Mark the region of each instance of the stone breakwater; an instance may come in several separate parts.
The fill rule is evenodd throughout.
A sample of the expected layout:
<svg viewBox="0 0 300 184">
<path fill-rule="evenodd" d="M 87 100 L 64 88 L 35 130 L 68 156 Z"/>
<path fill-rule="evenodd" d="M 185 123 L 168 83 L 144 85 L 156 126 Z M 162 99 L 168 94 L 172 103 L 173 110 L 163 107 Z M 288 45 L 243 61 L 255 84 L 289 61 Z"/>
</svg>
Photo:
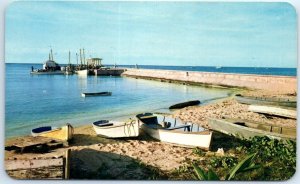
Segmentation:
<svg viewBox="0 0 300 184">
<path fill-rule="evenodd" d="M 121 75 L 131 77 L 149 79 L 157 79 L 162 81 L 173 82 L 171 81 L 192 84 L 200 84 L 213 86 L 236 87 L 252 89 L 269 90 L 284 93 L 295 93 L 297 90 L 297 77 L 283 76 L 260 75 L 244 74 L 234 74 L 224 73 L 202 72 L 182 71 L 164 70 L 138 69 L 128 69 Z"/>
</svg>

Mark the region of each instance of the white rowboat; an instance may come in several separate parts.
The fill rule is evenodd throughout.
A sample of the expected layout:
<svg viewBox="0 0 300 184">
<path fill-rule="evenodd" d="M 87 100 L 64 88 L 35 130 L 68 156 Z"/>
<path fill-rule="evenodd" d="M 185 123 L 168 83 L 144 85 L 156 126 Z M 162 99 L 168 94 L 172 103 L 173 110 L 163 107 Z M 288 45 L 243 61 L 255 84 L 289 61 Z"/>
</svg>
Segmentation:
<svg viewBox="0 0 300 184">
<path fill-rule="evenodd" d="M 139 134 L 139 124 L 137 121 L 133 120 L 132 120 L 128 122 L 108 121 L 109 120 L 101 120 L 99 121 L 93 122 L 93 127 L 97 135 L 98 135 L 109 138 L 113 138 L 132 137 L 137 137 Z"/>
<path fill-rule="evenodd" d="M 179 145 L 185 147 L 198 147 L 207 150 L 211 149 L 210 148 L 212 136 L 212 131 L 207 130 L 199 131 L 191 131 L 192 128 L 191 125 L 186 124 L 184 125 L 171 127 L 165 126 L 165 127 L 160 124 L 167 125 L 169 124 L 169 122 L 158 122 L 157 116 L 156 116 L 151 113 L 146 113 L 144 114 L 138 114 L 136 117 L 138 121 L 142 122 L 141 127 L 142 130 L 149 135 L 154 138 L 163 142 Z M 186 130 L 188 131 L 183 131 Z"/>
</svg>

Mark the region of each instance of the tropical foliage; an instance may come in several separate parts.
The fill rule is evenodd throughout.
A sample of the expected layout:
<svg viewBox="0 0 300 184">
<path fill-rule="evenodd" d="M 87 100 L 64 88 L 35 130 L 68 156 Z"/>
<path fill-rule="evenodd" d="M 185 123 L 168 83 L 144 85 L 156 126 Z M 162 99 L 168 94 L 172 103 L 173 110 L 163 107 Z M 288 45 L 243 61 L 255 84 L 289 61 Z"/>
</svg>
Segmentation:
<svg viewBox="0 0 300 184">
<path fill-rule="evenodd" d="M 205 154 L 197 149 L 193 152 L 200 157 L 202 157 L 201 161 L 195 160 L 191 163 L 191 167 L 194 174 L 191 178 L 202 180 L 286 180 L 292 177 L 296 169 L 296 143 L 293 141 L 287 141 L 272 139 L 265 137 L 255 137 L 250 140 L 242 140 L 237 143 L 239 146 L 230 149 L 226 152 L 231 152 L 232 157 L 227 155 L 223 156 L 204 157 Z M 191 169 L 185 169 L 190 171 Z M 242 160 L 238 158 L 243 158 Z"/>
</svg>

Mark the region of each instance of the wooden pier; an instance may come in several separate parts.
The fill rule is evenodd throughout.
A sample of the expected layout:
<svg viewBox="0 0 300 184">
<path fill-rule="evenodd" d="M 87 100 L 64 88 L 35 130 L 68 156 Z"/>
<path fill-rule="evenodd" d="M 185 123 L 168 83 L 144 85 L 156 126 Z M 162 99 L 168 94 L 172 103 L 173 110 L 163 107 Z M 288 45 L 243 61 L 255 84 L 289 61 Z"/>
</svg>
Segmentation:
<svg viewBox="0 0 300 184">
<path fill-rule="evenodd" d="M 106 69 L 96 69 L 93 71 L 94 75 L 99 76 L 121 76 L 122 73 L 126 71 L 126 69 L 116 68 L 110 68 Z"/>
</svg>

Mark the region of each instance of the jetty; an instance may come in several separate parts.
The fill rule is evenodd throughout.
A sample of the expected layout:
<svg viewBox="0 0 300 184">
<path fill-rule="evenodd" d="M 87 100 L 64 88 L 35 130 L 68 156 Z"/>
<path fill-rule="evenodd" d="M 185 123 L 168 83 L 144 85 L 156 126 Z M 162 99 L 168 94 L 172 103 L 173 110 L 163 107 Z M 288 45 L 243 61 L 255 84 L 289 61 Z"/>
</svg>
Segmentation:
<svg viewBox="0 0 300 184">
<path fill-rule="evenodd" d="M 123 76 L 143 79 L 154 80 L 171 83 L 178 83 L 188 85 L 197 85 L 209 87 L 217 87 L 224 88 L 230 87 L 250 89 L 268 90 L 273 89 L 271 90 L 286 93 L 295 93 L 297 90 L 297 78 L 293 76 L 280 76 L 264 75 L 242 74 L 236 74 L 209 72 L 186 71 L 164 70 L 142 69 L 137 69 L 129 68 L 121 74 Z"/>
</svg>

